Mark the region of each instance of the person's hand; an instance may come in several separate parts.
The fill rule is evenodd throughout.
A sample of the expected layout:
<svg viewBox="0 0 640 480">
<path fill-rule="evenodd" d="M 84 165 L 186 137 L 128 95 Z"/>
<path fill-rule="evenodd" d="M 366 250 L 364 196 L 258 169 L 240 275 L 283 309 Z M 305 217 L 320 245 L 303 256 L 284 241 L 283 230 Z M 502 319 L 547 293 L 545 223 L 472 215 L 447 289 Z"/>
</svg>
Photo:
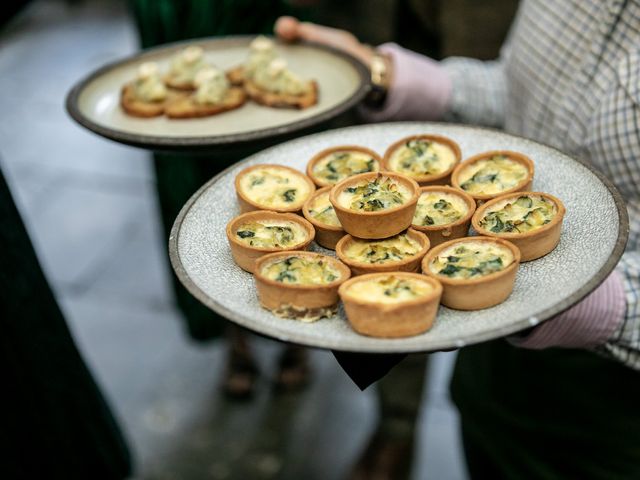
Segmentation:
<svg viewBox="0 0 640 480">
<path fill-rule="evenodd" d="M 328 27 L 306 22 L 300 22 L 295 18 L 288 16 L 284 16 L 277 20 L 274 29 L 277 36 L 284 41 L 291 42 L 299 40 L 304 40 L 323 44 L 346 52 L 357 58 L 369 68 L 374 51 L 372 48 L 361 43 L 354 35 L 347 31 Z"/>
</svg>

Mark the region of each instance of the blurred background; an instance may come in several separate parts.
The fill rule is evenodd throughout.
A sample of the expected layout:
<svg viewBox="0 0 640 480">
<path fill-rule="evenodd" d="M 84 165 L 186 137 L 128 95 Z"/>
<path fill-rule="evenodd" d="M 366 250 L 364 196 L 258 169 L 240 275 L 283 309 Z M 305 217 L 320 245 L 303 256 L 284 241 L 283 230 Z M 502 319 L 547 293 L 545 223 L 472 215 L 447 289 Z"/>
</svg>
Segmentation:
<svg viewBox="0 0 640 480">
<path fill-rule="evenodd" d="M 140 41 L 131 12 L 131 2 L 120 0 L 42 0 L 16 3 L 6 12 L 0 32 L 0 163 L 45 272 L 81 352 L 119 422 L 132 453 L 135 479 L 343 479 L 360 455 L 376 425 L 377 400 L 371 388 L 362 393 L 342 371 L 329 351 L 311 352 L 312 379 L 308 388 L 298 393 L 275 393 L 269 380 L 275 373 L 275 343 L 252 337 L 263 376 L 254 398 L 244 402 L 228 400 L 218 390 L 225 363 L 225 346 L 218 340 L 196 343 L 189 336 L 174 301 L 164 232 L 157 198 L 153 165 L 149 152 L 118 145 L 94 135 L 74 124 L 64 110 L 64 97 L 72 85 L 95 68 L 139 50 Z M 393 40 L 437 58 L 452 54 L 494 58 L 517 2 L 461 2 L 424 2 L 409 0 L 305 1 L 293 5 L 314 21 L 349 29 L 371 44 Z M 464 479 L 465 475 L 456 414 L 449 401 L 447 389 L 454 353 L 432 354 L 417 429 L 412 479 Z M 485 42 L 468 30 L 490 24 L 497 28 L 485 28 Z"/>
</svg>

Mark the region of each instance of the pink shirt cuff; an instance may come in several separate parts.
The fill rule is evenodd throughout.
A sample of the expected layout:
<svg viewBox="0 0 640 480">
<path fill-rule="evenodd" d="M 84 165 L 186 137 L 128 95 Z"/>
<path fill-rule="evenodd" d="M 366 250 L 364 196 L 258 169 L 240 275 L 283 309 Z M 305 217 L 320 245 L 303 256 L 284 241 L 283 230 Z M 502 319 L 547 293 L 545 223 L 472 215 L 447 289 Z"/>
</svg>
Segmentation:
<svg viewBox="0 0 640 480">
<path fill-rule="evenodd" d="M 621 275 L 615 270 L 599 287 L 582 301 L 565 312 L 536 327 L 524 337 L 510 337 L 509 342 L 519 347 L 534 349 L 541 349 L 553 347 L 576 348 L 592 348 L 603 344 L 611 338 L 625 317 L 626 305 L 624 287 Z"/>
<path fill-rule="evenodd" d="M 382 109 L 375 110 L 362 106 L 359 111 L 367 121 L 376 122 L 390 120 L 438 120 L 446 113 L 450 102 L 452 89 L 452 81 L 447 70 L 436 61 L 424 56 L 403 48 L 393 43 L 388 43 L 381 46 L 379 50 L 391 56 L 393 67 L 393 74 L 392 83 L 388 92 L 386 101 Z"/>
</svg>

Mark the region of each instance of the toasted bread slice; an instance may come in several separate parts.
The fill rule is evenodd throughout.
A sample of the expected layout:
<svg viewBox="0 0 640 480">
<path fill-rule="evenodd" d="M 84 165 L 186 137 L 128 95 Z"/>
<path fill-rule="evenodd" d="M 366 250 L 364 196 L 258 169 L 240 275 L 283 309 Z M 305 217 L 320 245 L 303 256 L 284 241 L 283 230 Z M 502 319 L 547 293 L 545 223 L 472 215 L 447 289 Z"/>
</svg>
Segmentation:
<svg viewBox="0 0 640 480">
<path fill-rule="evenodd" d="M 177 81 L 175 77 L 170 74 L 166 74 L 163 78 L 165 85 L 170 88 L 181 91 L 185 91 L 187 92 L 192 91 L 196 89 L 196 87 L 193 81 L 181 82 Z"/>
<path fill-rule="evenodd" d="M 162 115 L 165 111 L 166 107 L 173 102 L 185 95 L 184 94 L 173 92 L 169 92 L 166 99 L 160 102 L 145 102 L 136 98 L 131 84 L 127 84 L 122 87 L 121 94 L 120 103 L 124 111 L 128 114 L 134 116 L 148 118 Z"/>
<path fill-rule="evenodd" d="M 231 87 L 223 100 L 220 104 L 199 104 L 194 101 L 192 95 L 176 101 L 167 106 L 165 113 L 169 118 L 179 119 L 182 118 L 196 118 L 210 116 L 241 107 L 246 102 L 246 94 L 242 88 L 235 87 Z"/>
<path fill-rule="evenodd" d="M 244 68 L 241 64 L 227 71 L 226 74 L 228 81 L 234 86 L 243 86 L 245 78 L 244 77 Z"/>
<path fill-rule="evenodd" d="M 260 88 L 253 82 L 247 79 L 244 83 L 244 87 L 250 98 L 259 104 L 275 108 L 285 108 L 304 109 L 312 106 L 316 104 L 318 100 L 318 86 L 316 81 L 311 81 L 311 87 L 308 92 L 301 95 L 295 95 L 275 93 L 266 91 Z"/>
</svg>

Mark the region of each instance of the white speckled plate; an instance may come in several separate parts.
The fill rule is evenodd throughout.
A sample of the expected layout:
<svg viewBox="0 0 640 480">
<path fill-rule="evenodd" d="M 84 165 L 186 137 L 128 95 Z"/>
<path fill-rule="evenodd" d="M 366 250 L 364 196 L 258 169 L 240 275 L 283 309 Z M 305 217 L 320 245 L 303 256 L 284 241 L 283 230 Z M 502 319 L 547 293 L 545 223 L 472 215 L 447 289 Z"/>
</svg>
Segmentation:
<svg viewBox="0 0 640 480">
<path fill-rule="evenodd" d="M 557 150 L 526 139 L 487 129 L 437 123 L 390 123 L 338 129 L 293 140 L 258 153 L 219 174 L 199 190 L 183 208 L 174 225 L 169 244 L 172 264 L 182 282 L 203 303 L 233 321 L 256 332 L 282 340 L 316 347 L 347 351 L 396 353 L 449 349 L 504 336 L 537 324 L 561 312 L 576 303 L 600 284 L 617 263 L 626 243 L 628 228 L 626 210 L 619 194 L 609 182 L 584 165 Z M 567 210 L 560 244 L 552 253 L 538 260 L 520 265 L 513 294 L 501 305 L 481 311 L 463 312 L 441 307 L 433 329 L 421 335 L 402 339 L 377 339 L 359 335 L 350 328 L 341 309 L 336 317 L 309 324 L 277 318 L 259 306 L 252 277 L 233 263 L 225 234 L 225 224 L 238 213 L 233 183 L 235 175 L 246 166 L 261 163 L 273 163 L 287 165 L 303 171 L 309 158 L 318 151 L 336 144 L 359 144 L 383 153 L 387 146 L 401 137 L 421 133 L 432 133 L 450 136 L 460 144 L 464 157 L 488 150 L 505 149 L 520 151 L 533 159 L 536 167 L 534 189 L 556 195 L 565 203 Z M 593 207 L 598 209 L 598 217 L 607 221 L 593 222 Z"/>
<path fill-rule="evenodd" d="M 318 105 L 302 110 L 268 108 L 249 101 L 239 109 L 218 115 L 197 119 L 137 118 L 125 114 L 119 106 L 120 88 L 135 77 L 138 66 L 145 61 L 157 61 L 163 71 L 167 69 L 172 56 L 188 45 L 201 45 L 205 51 L 205 58 L 225 70 L 241 64 L 246 58 L 250 41 L 256 36 L 238 36 L 195 40 L 166 45 L 144 51 L 126 59 L 104 66 L 79 82 L 68 94 L 66 104 L 68 112 L 81 125 L 102 136 L 126 144 L 157 150 L 209 149 L 223 145 L 232 145 L 285 135 L 315 126 L 336 116 L 352 107 L 362 99 L 370 87 L 367 68 L 353 57 L 335 49 L 312 43 L 300 43 L 293 45 L 277 44 L 277 51 L 289 64 L 291 69 L 303 77 L 316 80 L 319 87 Z"/>
</svg>

